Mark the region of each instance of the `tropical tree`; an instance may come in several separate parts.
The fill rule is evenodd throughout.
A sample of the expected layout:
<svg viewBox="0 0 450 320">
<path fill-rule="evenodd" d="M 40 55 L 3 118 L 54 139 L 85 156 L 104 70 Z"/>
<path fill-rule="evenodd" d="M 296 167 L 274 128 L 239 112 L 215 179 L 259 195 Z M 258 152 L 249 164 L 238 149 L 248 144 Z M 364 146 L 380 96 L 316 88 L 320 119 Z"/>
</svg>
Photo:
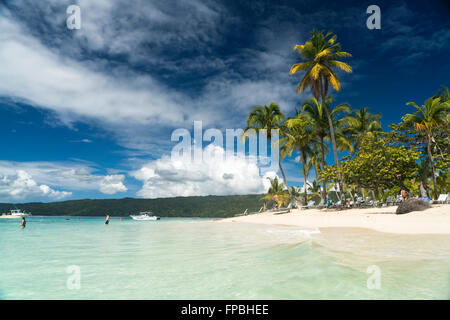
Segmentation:
<svg viewBox="0 0 450 320">
<path fill-rule="evenodd" d="M 290 198 L 289 194 L 282 183 L 279 182 L 278 177 L 274 177 L 276 178 L 266 178 L 270 180 L 270 182 L 271 186 L 269 188 L 267 193 L 263 198 L 262 196 L 261 200 L 268 200 L 272 201 L 276 203 L 280 206 L 284 205 L 288 203 Z"/>
<path fill-rule="evenodd" d="M 289 189 L 291 189 L 291 195 L 295 200 L 295 198 L 299 198 L 301 196 L 301 192 L 300 188 L 293 186 Z"/>
<path fill-rule="evenodd" d="M 445 102 L 449 100 L 450 100 L 450 90 L 446 87 L 444 86 L 443 85 L 437 94 L 432 97 L 435 98 L 441 98 L 441 102 Z"/>
<path fill-rule="evenodd" d="M 307 183 L 308 185 L 308 189 L 309 189 L 311 194 L 309 198 L 309 199 L 320 198 L 321 200 L 322 196 L 321 187 L 319 182 L 316 180 L 315 180 L 311 183 Z M 306 189 L 305 190 L 306 192 Z"/>
<path fill-rule="evenodd" d="M 344 122 L 346 126 L 342 132 L 346 135 L 348 135 L 349 139 L 353 144 L 353 149 L 358 151 L 362 137 L 367 135 L 371 135 L 375 132 L 379 132 L 382 130 L 380 121 L 381 115 L 380 113 L 373 114 L 369 112 L 369 108 L 368 107 L 358 110 L 353 110 L 351 114 L 344 118 Z"/>
<path fill-rule="evenodd" d="M 445 125 L 447 123 L 446 119 L 448 111 L 450 108 L 450 101 L 441 102 L 440 96 L 435 98 L 430 98 L 426 100 L 424 105 L 420 106 L 413 102 L 408 102 L 407 105 L 411 105 L 417 109 L 413 114 L 407 114 L 401 119 L 406 123 L 410 123 L 414 125 L 414 130 L 417 132 L 421 132 L 426 135 L 428 160 L 431 168 L 434 194 L 436 200 L 438 197 L 438 191 L 435 170 L 435 166 L 432 151 L 432 145 L 434 138 L 434 131 L 441 126 Z"/>
<path fill-rule="evenodd" d="M 273 153 L 279 150 L 275 150 L 275 146 L 272 137 L 272 130 L 279 130 L 283 122 L 284 116 L 279 107 L 276 103 L 272 102 L 269 106 L 255 106 L 250 113 L 247 119 L 247 126 L 244 131 L 244 133 L 248 133 L 251 128 L 257 132 L 261 130 L 266 130 L 267 138 L 270 142 Z M 277 160 L 279 168 L 283 178 L 284 184 L 288 190 L 290 195 L 290 191 L 286 177 L 282 167 L 280 157 L 278 152 Z"/>
<path fill-rule="evenodd" d="M 313 129 L 320 142 L 321 154 L 321 166 L 322 170 L 326 166 L 325 155 L 328 151 L 328 147 L 325 143 L 328 137 L 330 130 L 326 109 L 330 110 L 330 116 L 335 128 L 338 124 L 337 119 L 337 115 L 341 113 L 345 114 L 350 112 L 350 107 L 346 104 L 340 104 L 331 109 L 332 98 L 328 96 L 325 100 L 320 102 L 314 97 L 303 102 L 302 106 L 302 110 L 310 120 Z M 336 137 L 338 141 L 337 145 L 338 151 L 342 144 L 341 140 L 345 141 L 343 135 L 337 135 Z M 326 181 L 323 181 L 323 201 L 325 198 L 326 186 Z"/>
<path fill-rule="evenodd" d="M 367 135 L 362 138 L 361 148 L 355 154 L 354 158 L 347 157 L 341 162 L 341 166 L 328 166 L 320 175 L 321 179 L 326 178 L 330 181 L 335 181 L 339 176 L 343 177 L 347 185 L 355 185 L 361 188 L 367 188 L 371 190 L 374 199 L 376 193 L 381 192 L 382 195 L 384 190 L 396 187 L 406 188 L 405 182 L 417 177 L 419 153 L 415 148 L 408 149 L 404 146 L 394 145 L 386 138 L 377 138 Z"/>
<path fill-rule="evenodd" d="M 304 178 L 305 195 L 304 197 L 305 205 L 307 202 L 306 190 L 307 186 L 307 159 L 313 154 L 312 149 L 312 144 L 318 142 L 315 138 L 314 132 L 312 129 L 310 120 L 305 114 L 299 113 L 296 118 L 286 119 L 285 128 L 283 131 L 283 138 L 281 139 L 283 143 L 283 153 L 291 155 L 294 150 L 298 150 L 300 156 L 300 160 L 302 164 L 302 170 Z"/>
<path fill-rule="evenodd" d="M 303 92 L 310 87 L 317 101 L 320 96 L 324 102 L 328 93 L 328 89 L 330 84 L 335 91 L 340 91 L 340 82 L 334 70 L 343 70 L 350 73 L 352 69 L 347 63 L 337 60 L 346 57 L 351 57 L 350 53 L 342 51 L 340 44 L 336 42 L 337 36 L 331 32 L 324 35 L 323 32 L 313 30 L 310 40 L 301 45 L 295 45 L 294 48 L 300 55 L 304 61 L 294 64 L 290 70 L 290 74 L 294 74 L 300 71 L 304 71 L 305 73 L 297 88 L 297 93 Z M 324 108 L 328 119 L 335 163 L 338 166 L 338 160 L 335 133 L 332 119 L 328 108 Z"/>
</svg>

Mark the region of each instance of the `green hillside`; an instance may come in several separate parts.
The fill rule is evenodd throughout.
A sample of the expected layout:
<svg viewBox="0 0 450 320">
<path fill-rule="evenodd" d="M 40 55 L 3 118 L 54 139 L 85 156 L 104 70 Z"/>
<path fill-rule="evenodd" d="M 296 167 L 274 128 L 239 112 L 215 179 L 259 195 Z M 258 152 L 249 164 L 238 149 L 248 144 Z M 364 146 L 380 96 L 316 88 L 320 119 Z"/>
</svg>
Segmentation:
<svg viewBox="0 0 450 320">
<path fill-rule="evenodd" d="M 250 212 L 259 210 L 262 204 L 259 200 L 263 195 L 235 195 L 233 196 L 205 196 L 145 199 L 124 198 L 122 199 L 92 199 L 74 200 L 46 203 L 30 203 L 16 204 L 0 203 L 0 212 L 6 212 L 16 207 L 36 215 L 43 215 L 54 216 L 58 215 L 77 216 L 102 216 L 108 213 L 113 216 L 125 216 L 142 211 L 151 211 L 156 215 L 163 217 L 229 217 L 243 212 L 247 209 Z"/>
</svg>

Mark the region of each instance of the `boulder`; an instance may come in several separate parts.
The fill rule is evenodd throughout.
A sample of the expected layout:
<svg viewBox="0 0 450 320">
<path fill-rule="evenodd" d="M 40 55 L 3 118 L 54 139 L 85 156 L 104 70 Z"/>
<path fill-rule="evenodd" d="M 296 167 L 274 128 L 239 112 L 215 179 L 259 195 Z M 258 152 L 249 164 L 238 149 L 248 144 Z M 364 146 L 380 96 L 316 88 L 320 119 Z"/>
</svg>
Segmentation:
<svg viewBox="0 0 450 320">
<path fill-rule="evenodd" d="M 418 198 L 412 198 L 410 199 L 409 199 L 404 202 L 400 203 L 396 211 L 396 214 L 403 214 L 408 213 L 414 211 L 422 211 L 427 209 L 431 207 L 430 203 L 428 201 Z"/>
</svg>

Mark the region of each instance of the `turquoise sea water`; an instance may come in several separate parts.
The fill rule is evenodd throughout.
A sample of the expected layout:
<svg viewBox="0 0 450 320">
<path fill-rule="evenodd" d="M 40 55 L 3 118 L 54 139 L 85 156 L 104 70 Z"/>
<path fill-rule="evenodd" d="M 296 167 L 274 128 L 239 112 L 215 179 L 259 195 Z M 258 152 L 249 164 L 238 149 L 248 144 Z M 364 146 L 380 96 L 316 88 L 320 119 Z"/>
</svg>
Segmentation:
<svg viewBox="0 0 450 320">
<path fill-rule="evenodd" d="M 113 218 L 109 225 L 103 225 L 104 218 L 69 217 L 29 217 L 26 229 L 18 228 L 19 220 L 0 219 L 0 299 L 449 299 L 449 283 L 450 263 L 449 236 L 429 235 L 412 236 L 392 235 L 361 230 L 331 229 L 319 233 L 294 227 L 223 223 L 202 219 L 163 219 L 159 221 L 137 221 Z M 380 289 L 368 289 L 367 280 L 372 274 L 365 273 L 372 264 L 380 271 Z M 69 266 L 78 266 L 80 273 L 80 289 L 68 289 L 67 280 L 74 274 L 66 272 Z"/>
</svg>

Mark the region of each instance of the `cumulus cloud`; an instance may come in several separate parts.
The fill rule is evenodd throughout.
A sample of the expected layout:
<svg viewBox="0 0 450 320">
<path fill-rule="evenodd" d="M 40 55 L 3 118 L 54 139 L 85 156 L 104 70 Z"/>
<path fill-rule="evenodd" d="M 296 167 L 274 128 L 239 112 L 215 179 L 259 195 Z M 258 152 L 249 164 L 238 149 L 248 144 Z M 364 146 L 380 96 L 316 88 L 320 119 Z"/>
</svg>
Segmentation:
<svg viewBox="0 0 450 320">
<path fill-rule="evenodd" d="M 32 177 L 30 174 L 23 170 L 17 170 L 15 174 L 9 175 L 0 175 L 0 197 L 7 199 L 25 199 L 29 197 L 33 198 L 36 197 L 46 197 L 54 200 L 58 200 L 72 195 L 72 192 L 62 191 L 58 191 L 51 188 L 47 185 L 43 184 L 39 185 Z"/>
<path fill-rule="evenodd" d="M 120 174 L 118 175 L 108 175 L 103 178 L 100 184 L 100 189 L 99 189 L 102 193 L 110 195 L 114 194 L 118 192 L 125 192 L 128 190 L 126 186 L 123 183 L 125 176 Z"/>
<path fill-rule="evenodd" d="M 210 145 L 203 149 L 203 157 L 211 160 L 207 161 L 198 161 L 188 160 L 184 158 L 173 158 L 166 156 L 148 163 L 138 170 L 131 173 L 133 177 L 143 182 L 143 185 L 137 194 L 139 197 L 149 198 L 181 196 L 223 195 L 240 194 L 254 194 L 266 192 L 270 183 L 266 178 L 275 176 L 275 172 L 268 172 L 261 178 L 256 159 L 248 158 L 241 154 L 225 157 L 225 153 L 224 149 L 218 146 Z"/>
<path fill-rule="evenodd" d="M 6 200 L 10 198 L 16 199 L 19 196 L 24 199 L 34 197 L 58 199 L 72 195 L 72 191 L 99 191 L 105 194 L 114 194 L 120 192 L 125 192 L 128 190 L 124 183 L 125 176 L 121 174 L 102 175 L 97 173 L 93 164 L 81 162 L 65 162 L 61 163 L 55 162 L 24 162 L 0 161 L 0 176 L 3 182 L 3 192 L 0 191 L 0 195 Z M 57 188 L 67 189 L 71 192 L 61 192 L 54 190 Z"/>
</svg>

